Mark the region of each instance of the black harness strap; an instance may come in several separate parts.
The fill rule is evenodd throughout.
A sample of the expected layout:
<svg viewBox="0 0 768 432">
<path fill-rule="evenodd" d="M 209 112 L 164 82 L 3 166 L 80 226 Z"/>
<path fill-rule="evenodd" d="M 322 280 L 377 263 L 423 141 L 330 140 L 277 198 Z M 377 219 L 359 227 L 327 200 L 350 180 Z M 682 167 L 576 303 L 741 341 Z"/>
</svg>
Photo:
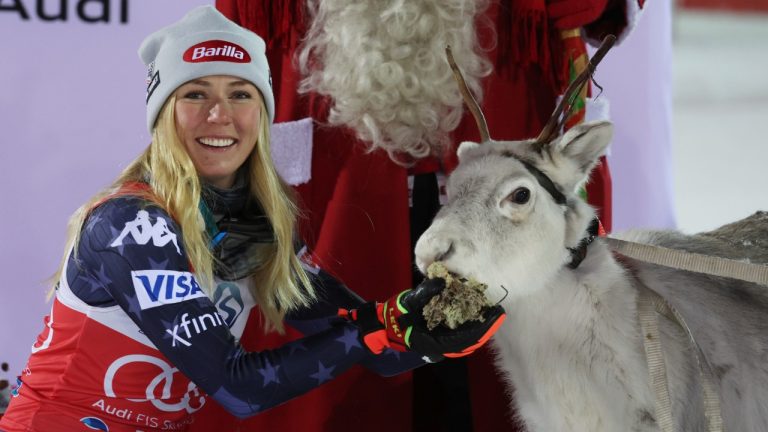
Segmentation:
<svg viewBox="0 0 768 432">
<path fill-rule="evenodd" d="M 572 259 L 568 267 L 575 270 L 586 257 L 588 247 L 598 235 L 599 225 L 599 220 L 595 217 L 590 223 L 587 229 L 587 236 L 582 239 L 576 247 L 572 248 L 568 248 L 571 254 Z M 556 203 L 560 205 L 567 205 L 567 200 L 563 193 L 559 191 L 553 181 L 544 173 L 530 163 L 520 159 L 518 159 L 525 167 L 536 179 L 539 184 L 551 195 Z"/>
<path fill-rule="evenodd" d="M 586 257 L 588 247 L 598 235 L 599 225 L 599 220 L 595 217 L 590 223 L 587 229 L 588 236 L 581 239 L 581 240 L 577 246 L 573 248 L 568 248 L 571 254 L 572 259 L 568 266 L 568 267 L 575 270 Z"/>
<path fill-rule="evenodd" d="M 520 159 L 518 159 L 537 180 L 542 187 L 549 192 L 557 204 L 562 205 L 566 205 L 566 197 L 557 188 L 549 177 L 530 163 Z"/>
</svg>

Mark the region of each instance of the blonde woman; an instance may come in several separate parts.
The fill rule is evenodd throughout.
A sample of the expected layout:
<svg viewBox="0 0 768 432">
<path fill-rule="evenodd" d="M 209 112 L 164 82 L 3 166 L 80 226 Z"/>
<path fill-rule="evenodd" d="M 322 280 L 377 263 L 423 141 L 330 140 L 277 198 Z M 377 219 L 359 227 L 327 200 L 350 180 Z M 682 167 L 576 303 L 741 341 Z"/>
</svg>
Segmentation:
<svg viewBox="0 0 768 432">
<path fill-rule="evenodd" d="M 52 310 L 0 425 L 2 431 L 68 431 L 79 430 L 128 431 L 185 430 L 195 412 L 212 399 L 238 417 L 251 416 L 313 389 L 359 363 L 386 376 L 447 357 L 467 355 L 486 342 L 505 318 L 501 307 L 489 308 L 483 322 L 473 321 L 455 329 L 427 330 L 420 312 L 427 301 L 444 287 L 438 282 L 427 282 L 384 303 L 365 302 L 320 269 L 297 256 L 294 229 L 296 209 L 291 198 L 293 191 L 280 180 L 270 159 L 269 130 L 275 111 L 264 42 L 208 6 L 195 9 L 180 21 L 149 36 L 140 47 L 140 56 L 148 67 L 147 119 L 153 142 L 117 179 L 112 187 L 87 202 L 71 219 L 70 240 L 58 277 Z M 269 351 L 247 352 L 238 344 L 249 314 L 257 303 L 269 327 L 281 331 L 286 323 L 307 334 L 304 338 Z M 383 355 L 392 349 L 402 352 L 397 355 Z"/>
</svg>

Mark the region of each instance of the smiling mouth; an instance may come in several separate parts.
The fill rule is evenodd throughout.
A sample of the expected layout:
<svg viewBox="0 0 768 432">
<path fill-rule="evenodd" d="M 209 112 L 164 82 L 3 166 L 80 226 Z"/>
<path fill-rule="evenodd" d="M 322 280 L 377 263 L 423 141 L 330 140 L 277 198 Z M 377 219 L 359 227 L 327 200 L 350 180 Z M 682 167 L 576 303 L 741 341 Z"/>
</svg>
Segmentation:
<svg viewBox="0 0 768 432">
<path fill-rule="evenodd" d="M 229 147 L 237 143 L 237 140 L 230 138 L 216 138 L 205 137 L 199 138 L 196 141 L 201 144 L 208 147 L 220 148 L 224 148 Z"/>
</svg>

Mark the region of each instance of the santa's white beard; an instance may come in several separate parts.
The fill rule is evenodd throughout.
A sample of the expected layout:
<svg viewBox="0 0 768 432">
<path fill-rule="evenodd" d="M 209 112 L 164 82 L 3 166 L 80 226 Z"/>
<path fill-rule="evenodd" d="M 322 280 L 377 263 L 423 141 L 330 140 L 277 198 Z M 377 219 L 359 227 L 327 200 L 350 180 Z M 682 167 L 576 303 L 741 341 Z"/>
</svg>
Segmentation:
<svg viewBox="0 0 768 432">
<path fill-rule="evenodd" d="M 310 9 L 314 15 L 307 37 L 299 51 L 299 63 L 305 77 L 299 90 L 329 96 L 333 101 L 328 120 L 333 125 L 342 125 L 352 128 L 360 139 L 367 143 L 371 151 L 380 148 L 388 152 L 393 160 L 402 161 L 404 153 L 416 158 L 442 154 L 449 142 L 449 133 L 457 127 L 462 115 L 462 98 L 446 59 L 445 48 L 450 47 L 468 86 L 478 100 L 482 97 L 480 79 L 491 72 L 491 64 L 482 54 L 477 42 L 475 23 L 477 16 L 487 8 L 487 0 L 372 0 L 351 2 L 347 0 L 310 0 Z"/>
</svg>

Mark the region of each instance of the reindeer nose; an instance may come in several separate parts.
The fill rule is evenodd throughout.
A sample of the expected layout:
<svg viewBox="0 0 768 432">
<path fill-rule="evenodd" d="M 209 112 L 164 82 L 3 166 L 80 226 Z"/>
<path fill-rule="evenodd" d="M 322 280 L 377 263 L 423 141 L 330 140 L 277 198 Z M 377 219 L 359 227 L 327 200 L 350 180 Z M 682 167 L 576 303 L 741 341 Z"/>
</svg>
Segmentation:
<svg viewBox="0 0 768 432">
<path fill-rule="evenodd" d="M 421 237 L 418 241 L 415 248 L 416 264 L 422 273 L 426 274 L 426 271 L 430 264 L 436 261 L 442 261 L 447 259 L 454 253 L 454 244 L 453 240 L 446 236 L 442 236 L 432 233 L 428 230 Z"/>
</svg>

